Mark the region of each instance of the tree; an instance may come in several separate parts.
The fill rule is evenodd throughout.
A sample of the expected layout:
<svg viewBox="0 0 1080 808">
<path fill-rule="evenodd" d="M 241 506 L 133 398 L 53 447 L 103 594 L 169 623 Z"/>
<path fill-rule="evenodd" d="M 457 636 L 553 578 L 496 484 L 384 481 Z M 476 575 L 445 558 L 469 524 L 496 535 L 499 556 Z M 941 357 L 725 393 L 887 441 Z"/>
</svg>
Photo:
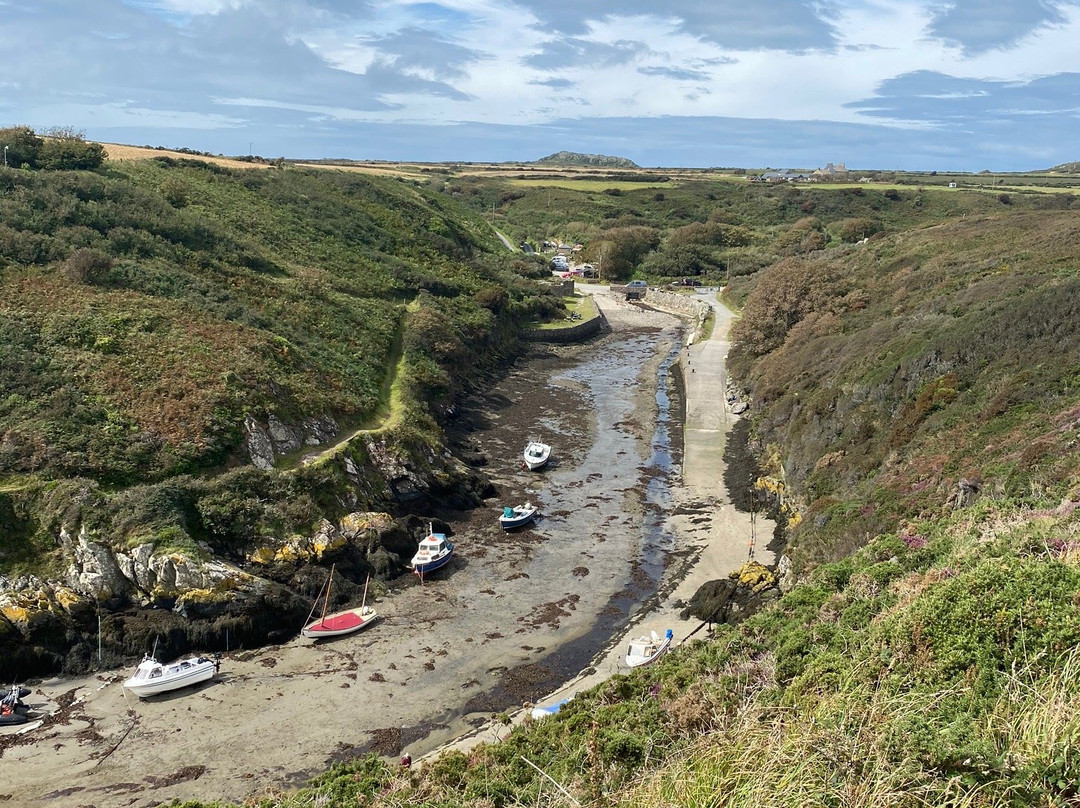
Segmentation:
<svg viewBox="0 0 1080 808">
<path fill-rule="evenodd" d="M 701 244 L 690 243 L 671 246 L 663 250 L 650 253 L 643 262 L 643 266 L 648 274 L 676 277 L 697 276 L 719 268 L 721 263 L 712 249 Z"/>
<path fill-rule="evenodd" d="M 90 170 L 100 167 L 105 160 L 106 154 L 104 147 L 100 144 L 86 141 L 79 138 L 50 138 L 43 139 L 38 155 L 38 168 L 50 170 Z"/>
<path fill-rule="evenodd" d="M 659 245 L 659 233 L 655 228 L 639 226 L 616 227 L 602 233 L 598 239 L 591 243 L 586 255 L 592 263 L 603 262 L 603 272 L 605 277 L 612 280 L 629 278 L 635 268 L 648 253 Z M 599 244 L 605 244 L 605 253 L 599 253 Z"/>
<path fill-rule="evenodd" d="M 25 167 L 33 168 L 37 166 L 38 153 L 43 142 L 29 126 L 17 126 L 0 130 L 0 149 L 7 147 L 6 159 L 9 167 Z"/>
<path fill-rule="evenodd" d="M 845 242 L 855 242 L 874 234 L 879 229 L 871 219 L 865 217 L 844 218 L 832 223 L 828 226 L 838 240 Z"/>
<path fill-rule="evenodd" d="M 699 223 L 695 222 L 676 229 L 669 235 L 668 240 L 672 246 L 680 246 L 692 244 L 697 244 L 721 247 L 738 247 L 750 245 L 752 238 L 751 232 L 746 228 L 718 222 Z"/>
</svg>

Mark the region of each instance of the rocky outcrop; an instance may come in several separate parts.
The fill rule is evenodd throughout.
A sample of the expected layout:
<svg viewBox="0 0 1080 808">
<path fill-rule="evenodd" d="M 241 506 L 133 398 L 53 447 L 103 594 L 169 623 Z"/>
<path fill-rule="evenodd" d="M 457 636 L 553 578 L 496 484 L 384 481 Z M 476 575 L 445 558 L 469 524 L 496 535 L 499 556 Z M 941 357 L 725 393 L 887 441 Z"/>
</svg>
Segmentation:
<svg viewBox="0 0 1080 808">
<path fill-rule="evenodd" d="M 337 435 L 339 430 L 336 421 L 328 415 L 305 419 L 298 425 L 287 425 L 271 413 L 265 424 L 250 415 L 245 419 L 244 426 L 246 436 L 244 446 L 254 466 L 266 470 L 272 469 L 278 457 L 294 452 L 304 446 L 315 446 L 331 442 Z"/>
<path fill-rule="evenodd" d="M 336 565 L 336 591 L 349 598 L 356 597 L 368 576 L 386 581 L 404 573 L 406 562 L 429 527 L 451 534 L 450 526 L 436 519 L 411 516 L 395 518 L 388 513 L 355 511 L 335 523 L 324 519 L 312 534 L 292 536 L 253 550 L 242 567 L 205 555 L 170 552 L 145 543 L 132 548 L 110 548 L 83 528 L 76 533 L 61 531 L 60 542 L 71 563 L 54 581 L 28 575 L 13 579 L 0 577 L 0 681 L 58 672 L 77 673 L 103 665 L 126 663 L 160 642 L 159 654 L 170 657 L 196 650 L 203 652 L 284 641 L 295 635 L 325 579 L 330 561 Z M 420 478 L 401 468 L 397 485 L 408 479 L 419 486 Z"/>
<path fill-rule="evenodd" d="M 84 527 L 76 537 L 61 529 L 60 538 L 71 560 L 63 579 L 64 583 L 79 597 L 99 603 L 126 599 L 145 606 L 173 598 L 188 590 L 234 590 L 237 583 L 251 577 L 236 567 L 221 561 L 191 557 L 178 553 L 159 552 L 152 544 L 140 545 L 128 551 L 116 551 L 91 540 Z"/>
<path fill-rule="evenodd" d="M 695 617 L 708 623 L 731 623 L 744 619 L 758 610 L 763 602 L 779 596 L 773 572 L 760 563 L 751 561 L 732 572 L 727 580 L 721 579 L 706 582 L 695 593 L 689 604 L 680 614 L 683 619 Z"/>
</svg>

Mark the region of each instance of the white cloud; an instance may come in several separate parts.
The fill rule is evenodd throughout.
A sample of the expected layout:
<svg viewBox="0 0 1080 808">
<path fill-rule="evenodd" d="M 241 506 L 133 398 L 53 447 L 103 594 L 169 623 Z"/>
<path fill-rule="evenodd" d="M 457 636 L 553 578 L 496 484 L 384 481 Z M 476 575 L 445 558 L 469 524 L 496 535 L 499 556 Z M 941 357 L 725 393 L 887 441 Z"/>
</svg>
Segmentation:
<svg viewBox="0 0 1080 808">
<path fill-rule="evenodd" d="M 1011 93 L 984 105 L 1063 126 L 1062 148 L 1075 141 L 1068 82 L 1027 82 L 1080 70 L 1074 43 L 1080 40 L 1080 10 L 1075 3 L 1055 2 L 1053 15 L 1033 1 L 995 16 L 965 48 L 955 33 L 964 34 L 962 1 L 944 18 L 941 3 L 924 0 L 761 1 L 752 8 L 742 0 L 601 3 L 596 0 L 108 0 L 35 0 L 34 6 L 0 1 L 5 11 L 0 44 L 10 63 L 0 101 L 0 116 L 10 120 L 75 125 L 89 132 L 103 120 L 113 129 L 137 120 L 143 125 L 211 132 L 271 123 L 302 141 L 312 121 L 356 134 L 367 124 L 446 125 L 461 122 L 510 127 L 563 127 L 569 119 L 599 131 L 613 121 L 641 120 L 659 134 L 670 119 L 737 120 L 890 124 L 910 128 L 940 125 L 928 112 L 954 101 L 948 115 L 975 114 L 981 95 Z M 787 11 L 800 23 L 763 29 Z M 1037 103 L 1047 93 L 1059 93 L 1052 104 Z M 1025 106 L 1024 95 L 1042 93 Z M 967 129 L 981 131 L 974 116 Z"/>
</svg>

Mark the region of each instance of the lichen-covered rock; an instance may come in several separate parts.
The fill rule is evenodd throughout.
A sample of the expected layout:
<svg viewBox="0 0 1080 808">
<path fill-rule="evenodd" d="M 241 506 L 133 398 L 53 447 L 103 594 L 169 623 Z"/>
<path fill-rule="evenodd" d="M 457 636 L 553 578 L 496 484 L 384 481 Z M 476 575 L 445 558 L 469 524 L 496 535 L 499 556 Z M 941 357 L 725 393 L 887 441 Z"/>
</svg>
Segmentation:
<svg viewBox="0 0 1080 808">
<path fill-rule="evenodd" d="M 245 419 L 244 426 L 246 434 L 245 447 L 253 465 L 261 469 L 268 470 L 273 469 L 275 458 L 272 440 L 268 432 L 255 418 L 249 416 Z"/>
<path fill-rule="evenodd" d="M 796 583 L 796 578 L 792 562 L 789 556 L 782 555 L 777 564 L 778 586 L 781 592 L 786 593 L 792 590 Z"/>
<path fill-rule="evenodd" d="M 253 465 L 266 470 L 273 468 L 277 457 L 293 452 L 304 446 L 316 446 L 333 440 L 338 431 L 338 425 L 332 417 L 326 415 L 304 419 L 299 426 L 284 423 L 276 415 L 270 414 L 265 425 L 252 416 L 246 417 L 244 425 L 246 434 L 245 447 Z"/>
<path fill-rule="evenodd" d="M 382 531 L 390 529 L 394 523 L 394 519 L 390 514 L 382 512 L 354 512 L 343 517 L 340 523 L 340 531 L 348 540 L 353 540 L 370 531 Z"/>
<path fill-rule="evenodd" d="M 346 536 L 327 520 L 322 520 L 318 530 L 313 536 L 294 536 L 278 544 L 269 544 L 261 546 L 252 552 L 249 556 L 251 562 L 265 566 L 280 563 L 289 563 L 294 564 L 321 560 L 325 555 L 344 548 L 348 542 Z"/>
<path fill-rule="evenodd" d="M 757 593 L 774 586 L 776 582 L 774 574 L 768 568 L 756 561 L 751 561 L 744 564 L 736 570 L 730 573 L 729 577 L 737 580 L 740 585 L 748 587 L 752 592 Z"/>
</svg>

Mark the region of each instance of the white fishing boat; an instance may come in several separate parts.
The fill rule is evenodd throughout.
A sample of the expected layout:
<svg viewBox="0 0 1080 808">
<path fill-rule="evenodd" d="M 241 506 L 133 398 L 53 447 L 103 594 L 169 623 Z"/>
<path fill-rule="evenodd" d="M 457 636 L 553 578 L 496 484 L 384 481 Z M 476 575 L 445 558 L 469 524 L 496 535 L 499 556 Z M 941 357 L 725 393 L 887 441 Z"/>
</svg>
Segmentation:
<svg viewBox="0 0 1080 808">
<path fill-rule="evenodd" d="M 322 615 L 318 620 L 308 623 L 301 631 L 303 636 L 314 639 L 340 636 L 358 631 L 374 623 L 379 617 L 376 611 L 366 605 L 366 597 L 370 580 L 370 574 L 365 583 L 364 592 L 361 607 L 348 609 L 331 614 L 326 614 L 329 603 L 334 570 L 333 565 L 324 588 L 308 616 L 309 621 L 321 601 L 322 607 Z"/>
<path fill-rule="evenodd" d="M 537 516 L 538 507 L 528 502 L 524 503 L 526 504 L 513 507 L 508 506 L 504 507 L 499 518 L 500 525 L 503 529 L 508 531 L 527 524 L 532 521 Z"/>
<path fill-rule="evenodd" d="M 140 698 L 156 695 L 203 682 L 212 678 L 218 670 L 219 663 L 212 659 L 198 656 L 194 656 L 167 664 L 160 663 L 151 655 L 147 655 L 139 664 L 134 674 L 122 686 Z"/>
<path fill-rule="evenodd" d="M 632 668 L 645 666 L 654 662 L 668 650 L 673 638 L 673 631 L 669 628 L 662 639 L 653 631 L 648 635 L 644 635 L 630 642 L 625 659 L 626 665 Z"/>
<path fill-rule="evenodd" d="M 541 468 L 547 464 L 549 460 L 551 451 L 551 446 L 538 440 L 531 440 L 527 443 L 523 455 L 525 465 L 531 472 Z"/>
<path fill-rule="evenodd" d="M 425 575 L 446 565 L 452 558 L 455 547 L 448 539 L 446 534 L 434 532 L 433 526 L 429 524 L 429 534 L 420 542 L 417 550 L 411 560 L 410 567 L 422 580 Z"/>
</svg>

